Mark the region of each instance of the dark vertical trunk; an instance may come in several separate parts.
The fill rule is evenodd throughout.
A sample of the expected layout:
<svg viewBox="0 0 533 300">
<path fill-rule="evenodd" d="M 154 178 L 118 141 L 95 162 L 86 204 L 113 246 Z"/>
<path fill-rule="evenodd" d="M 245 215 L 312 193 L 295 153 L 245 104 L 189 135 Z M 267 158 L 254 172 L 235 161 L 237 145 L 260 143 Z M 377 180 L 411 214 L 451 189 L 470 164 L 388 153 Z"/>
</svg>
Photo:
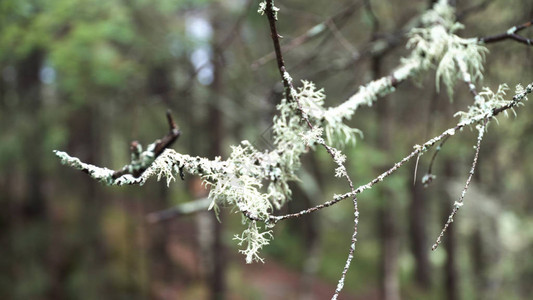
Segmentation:
<svg viewBox="0 0 533 300">
<path fill-rule="evenodd" d="M 303 263 L 300 291 L 301 299 L 311 300 L 316 299 L 313 288 L 316 274 L 318 271 L 320 261 L 321 253 L 320 241 L 321 237 L 320 214 L 307 214 L 302 220 L 304 228 L 305 248 L 305 259 Z M 323 196 L 321 183 L 323 182 L 320 168 L 315 157 L 311 155 L 305 165 L 311 166 L 310 175 L 316 180 L 308 182 L 307 185 L 300 184 L 298 190 L 302 190 L 303 207 L 299 210 L 315 206 L 321 201 Z"/>
<path fill-rule="evenodd" d="M 381 299 L 386 300 L 399 300 L 400 296 L 398 274 L 398 234 L 397 205 L 395 195 L 386 186 L 382 186 L 380 190 L 381 192 L 382 204 L 378 213 L 381 243 L 381 278 L 380 289 Z M 385 99 L 380 99 L 377 103 L 378 120 L 382 125 L 378 139 L 379 148 L 386 153 L 391 152 L 391 137 L 393 133 L 393 122 L 391 112 L 391 103 Z M 372 59 L 372 70 L 374 78 L 379 78 L 381 71 L 381 57 L 376 57 Z"/>
<path fill-rule="evenodd" d="M 445 290 L 447 294 L 446 299 L 453 300 L 457 300 L 461 299 L 460 294 L 460 288 L 459 284 L 460 280 L 459 275 L 459 271 L 457 265 L 457 237 L 456 230 L 458 223 L 457 224 L 459 218 L 455 218 L 455 221 L 448 228 L 444 240 L 443 245 L 446 252 L 445 273 Z M 444 196 L 445 201 L 442 201 L 442 206 L 443 224 L 448 218 L 455 200 L 448 196 Z M 447 160 L 445 163 L 445 172 L 446 178 L 453 178 L 454 173 L 453 166 L 453 161 Z M 442 191 L 441 195 L 446 195 L 446 191 Z"/>
<path fill-rule="evenodd" d="M 411 206 L 409 210 L 410 216 L 410 222 L 411 250 L 415 259 L 415 279 L 417 286 L 424 290 L 428 290 L 431 288 L 431 284 L 429 254 L 430 244 L 429 246 L 426 230 L 426 217 L 427 212 L 426 199 L 424 199 L 424 193 L 422 185 L 418 182 L 413 185 L 410 180 L 407 184 L 411 186 L 410 190 L 411 196 Z"/>
<path fill-rule="evenodd" d="M 76 193 L 77 197 L 76 201 L 80 201 L 84 212 L 80 217 L 78 227 L 79 231 L 84 237 L 82 244 L 78 246 L 82 249 L 81 256 L 88 261 L 87 265 L 83 267 L 90 277 L 97 277 L 101 276 L 102 269 L 99 268 L 104 262 L 106 258 L 106 250 L 103 243 L 101 227 L 102 205 L 105 201 L 101 192 L 98 182 L 81 174 L 77 174 L 79 181 L 76 185 Z M 103 128 L 99 128 L 100 120 L 100 114 L 98 110 L 99 102 L 88 102 L 76 112 L 71 115 L 68 121 L 71 134 L 67 147 L 67 151 L 74 154 L 82 160 L 97 165 L 101 165 L 101 134 L 103 134 Z M 83 283 L 83 286 L 91 290 L 93 295 L 100 295 L 104 292 L 105 286 L 100 286 L 98 281 L 92 280 L 88 280 Z"/>
<path fill-rule="evenodd" d="M 167 251 L 167 245 L 170 229 L 169 230 L 170 222 L 163 222 L 155 226 L 150 226 L 150 253 L 152 269 L 152 280 L 165 282 L 170 284 L 173 277 L 173 265 L 171 260 Z M 148 94 L 159 97 L 163 101 L 167 107 L 173 107 L 171 73 L 170 66 L 160 63 L 156 63 L 151 67 L 147 84 Z M 151 203 L 151 207 L 157 209 L 167 209 L 170 203 L 168 188 L 165 182 L 161 182 L 158 191 L 158 198 L 156 203 Z"/>
<path fill-rule="evenodd" d="M 40 218 L 45 216 L 46 207 L 44 195 L 42 191 L 43 174 L 41 161 L 43 138 L 43 134 L 39 129 L 41 107 L 42 105 L 40 92 L 41 88 L 41 84 L 39 76 L 40 70 L 44 57 L 44 52 L 37 49 L 32 52 L 26 58 L 21 61 L 17 67 L 17 92 L 22 107 L 29 117 L 30 122 L 33 122 L 33 131 L 28 134 L 24 142 L 25 148 L 25 152 L 24 156 L 27 163 L 26 179 L 28 186 L 26 197 L 24 204 L 24 211 L 27 216 L 33 218 Z"/>
<path fill-rule="evenodd" d="M 386 300 L 399 300 L 400 298 L 398 275 L 398 247 L 397 216 L 396 218 L 397 213 L 391 209 L 392 204 L 388 203 L 383 205 L 379 212 L 378 217 L 380 221 L 381 253 L 381 272 L 382 276 L 381 283 L 381 299 Z M 393 194 L 388 191 L 384 191 L 381 196 L 388 201 L 394 201 Z"/>
<path fill-rule="evenodd" d="M 457 267 L 456 258 L 457 257 L 456 232 L 455 226 L 450 226 L 447 231 L 446 235 L 446 239 L 444 242 L 444 247 L 446 251 L 447 255 L 445 266 L 445 289 L 447 293 L 447 299 L 452 300 L 456 300 L 460 299 L 459 286 L 459 281 L 458 279 L 459 275 Z M 450 208 L 453 202 L 442 202 L 444 203 L 443 207 L 445 216 L 444 220 L 448 217 Z"/>
<path fill-rule="evenodd" d="M 20 202 L 16 201 L 14 216 L 11 216 L 12 226 L 11 239 L 18 241 L 30 238 L 24 249 L 18 249 L 15 242 L 11 244 L 15 259 L 11 266 L 14 271 L 15 283 L 22 281 L 36 269 L 40 271 L 47 271 L 47 252 L 47 248 L 50 243 L 46 234 L 49 225 L 47 213 L 46 197 L 43 190 L 43 182 L 45 178 L 42 161 L 44 138 L 46 131 L 41 120 L 42 110 L 41 82 L 39 76 L 40 70 L 46 53 L 39 49 L 33 49 L 28 55 L 16 64 L 16 94 L 18 98 L 17 107 L 17 114 L 26 119 L 29 130 L 22 130 L 19 137 L 22 147 L 21 160 L 24 164 L 22 169 L 23 171 L 22 184 L 26 186 Z M 29 235 L 32 231 L 35 234 Z"/>
<path fill-rule="evenodd" d="M 169 235 L 169 222 L 163 222 L 161 223 L 150 227 L 150 250 L 151 264 L 156 268 L 153 268 L 152 280 L 157 281 L 161 280 L 163 282 L 170 283 L 173 276 L 173 264 L 167 251 L 167 246 Z M 165 181 L 159 185 L 158 198 L 154 206 L 158 209 L 163 209 L 168 208 L 170 202 L 168 188 Z"/>
<path fill-rule="evenodd" d="M 213 81 L 211 85 L 211 104 L 209 110 L 209 137 L 211 145 L 210 152 L 211 157 L 217 156 L 222 154 L 222 146 L 224 135 L 224 128 L 220 104 L 217 102 L 223 93 L 223 70 L 224 66 L 223 51 L 219 46 L 222 39 L 219 28 L 222 28 L 221 23 L 220 15 L 218 11 L 220 7 L 218 3 L 214 3 L 212 8 L 216 11 L 213 14 L 212 24 L 214 29 L 213 48 Z M 225 298 L 225 283 L 224 279 L 225 265 L 225 251 L 221 239 L 223 228 L 222 223 L 218 221 L 215 214 L 211 212 L 213 237 L 211 253 L 211 260 L 213 264 L 210 274 L 210 279 L 211 299 L 218 300 Z"/>
<path fill-rule="evenodd" d="M 3 282 L 6 286 L 14 286 L 15 279 L 15 275 L 13 271 L 13 259 L 15 256 L 12 245 L 13 241 L 12 233 L 13 231 L 13 216 L 17 214 L 17 210 L 15 205 L 16 199 L 16 194 L 14 190 L 16 183 L 14 171 L 14 163 L 5 161 L 0 167 L 0 204 L 3 208 L 0 212 L 0 249 L 3 249 L 0 259 L 0 270 L 4 270 L 0 274 L 0 282 Z M 15 89 L 12 85 L 14 79 L 12 76 L 9 83 L 6 75 L 0 78 L 0 110 L 5 113 L 0 121 L 1 128 L 8 128 L 11 120 L 7 117 L 9 113 L 7 102 L 8 98 L 8 90 Z M 9 299 L 13 298 L 13 289 L 5 289 L 0 289 L 0 299 Z M 13 67 L 6 67 L 1 71 L 6 72 L 7 69 Z"/>
<path fill-rule="evenodd" d="M 475 289 L 478 292 L 477 299 L 487 299 L 487 295 L 485 291 L 487 281 L 486 274 L 487 268 L 485 267 L 491 264 L 487 261 L 485 253 L 483 246 L 483 239 L 482 232 L 479 227 L 477 227 L 472 237 L 470 245 L 471 249 L 472 265 L 472 271 L 474 275 L 474 279 Z"/>
</svg>

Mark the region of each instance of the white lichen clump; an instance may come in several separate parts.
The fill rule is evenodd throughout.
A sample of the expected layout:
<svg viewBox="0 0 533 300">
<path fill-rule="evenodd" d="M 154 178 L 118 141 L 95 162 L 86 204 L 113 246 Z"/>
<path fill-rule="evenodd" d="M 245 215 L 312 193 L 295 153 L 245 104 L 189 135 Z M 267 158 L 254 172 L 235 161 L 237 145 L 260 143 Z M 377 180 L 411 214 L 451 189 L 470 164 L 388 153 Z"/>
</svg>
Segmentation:
<svg viewBox="0 0 533 300">
<path fill-rule="evenodd" d="M 265 262 L 258 254 L 260 249 L 264 246 L 268 245 L 270 240 L 273 236 L 272 237 L 271 231 L 260 232 L 255 221 L 253 221 L 247 229 L 245 229 L 241 235 L 235 235 L 233 239 L 238 240 L 238 246 L 243 246 L 243 244 L 246 244 L 246 248 L 238 251 L 242 253 L 247 257 L 245 259 L 247 263 L 251 263 L 254 261 L 258 261 Z"/>
<path fill-rule="evenodd" d="M 459 29 L 463 28 L 463 25 L 455 21 L 455 11 L 445 0 L 441 0 L 430 10 L 422 16 L 421 21 L 423 27 L 412 29 L 409 34 L 408 48 L 412 49 L 411 55 L 403 59 L 400 66 L 393 71 L 391 76 L 387 76 L 360 87 L 358 91 L 346 101 L 337 107 L 331 108 L 326 112 L 324 118 L 330 123 L 340 123 L 344 120 L 351 119 L 357 108 L 363 105 L 369 106 L 380 97 L 394 92 L 395 82 L 401 82 L 409 78 L 415 77 L 423 71 L 436 67 L 437 71 L 436 76 L 437 88 L 441 79 L 446 85 L 450 98 L 453 94 L 453 87 L 457 79 L 465 79 L 465 75 L 470 80 L 482 79 L 484 54 L 488 51 L 476 39 L 464 39 L 454 34 Z"/>
<path fill-rule="evenodd" d="M 266 0 L 259 3 L 259 7 L 257 12 L 261 15 L 263 15 L 266 13 L 267 5 L 268 5 Z M 272 0 L 272 8 L 274 13 L 274 17 L 277 21 L 277 13 L 278 13 L 280 9 L 278 7 L 274 6 L 274 1 Z"/>
<path fill-rule="evenodd" d="M 505 84 L 501 84 L 496 92 L 494 92 L 485 86 L 476 98 L 474 104 L 470 106 L 466 112 L 461 111 L 456 113 L 455 116 L 460 117 L 460 124 L 473 124 L 484 119 L 490 119 L 493 115 L 496 109 L 502 107 L 513 104 L 517 106 L 523 105 L 522 100 L 527 100 L 527 95 L 532 91 L 532 83 L 525 88 L 521 85 L 516 85 L 516 95 L 511 99 L 505 100 L 506 92 L 510 88 Z M 510 110 L 516 115 L 515 109 L 511 107 Z M 509 110 L 505 110 L 503 113 L 507 116 Z"/>
</svg>

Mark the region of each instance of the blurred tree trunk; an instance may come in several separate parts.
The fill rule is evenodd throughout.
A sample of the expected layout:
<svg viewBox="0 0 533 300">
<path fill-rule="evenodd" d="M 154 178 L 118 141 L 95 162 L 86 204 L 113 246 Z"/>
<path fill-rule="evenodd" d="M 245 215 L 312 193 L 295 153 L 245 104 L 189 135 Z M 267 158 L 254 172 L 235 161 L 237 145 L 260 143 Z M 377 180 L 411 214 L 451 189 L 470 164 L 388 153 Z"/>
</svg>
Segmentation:
<svg viewBox="0 0 533 300">
<path fill-rule="evenodd" d="M 431 288 L 431 278 L 429 256 L 430 245 L 428 245 L 428 237 L 425 229 L 427 225 L 426 221 L 427 208 L 426 203 L 427 199 L 424 198 L 424 189 L 419 181 L 413 184 L 410 180 L 406 183 L 410 186 L 411 206 L 409 210 L 411 246 L 411 249 L 415 259 L 415 279 L 417 286 L 426 291 Z"/>
<path fill-rule="evenodd" d="M 17 92 L 21 104 L 27 114 L 28 122 L 32 122 L 35 127 L 31 131 L 27 133 L 24 143 L 25 147 L 24 159 L 26 162 L 26 181 L 28 185 L 25 203 L 24 204 L 24 214 L 31 218 L 40 218 L 45 216 L 46 212 L 46 206 L 44 194 L 42 190 L 43 176 L 44 178 L 41 161 L 43 138 L 43 132 L 38 130 L 40 123 L 40 115 L 42 107 L 41 94 L 41 82 L 39 76 L 45 53 L 39 49 L 35 49 L 24 59 L 20 61 L 17 67 Z"/>
<path fill-rule="evenodd" d="M 224 126 L 222 116 L 220 100 L 223 96 L 224 50 L 220 48 L 222 39 L 222 32 L 219 28 L 223 28 L 222 19 L 222 14 L 220 14 L 221 7 L 220 3 L 216 2 L 212 5 L 213 12 L 212 13 L 213 41 L 212 43 L 213 53 L 212 61 L 213 65 L 213 81 L 210 86 L 211 90 L 211 100 L 209 110 L 209 141 L 211 145 L 209 152 L 211 158 L 222 155 L 222 145 L 224 137 Z M 225 299 L 225 251 L 221 239 L 223 228 L 222 223 L 217 220 L 217 216 L 212 212 L 210 212 L 212 231 L 213 236 L 210 255 L 212 264 L 209 275 L 211 295 L 211 300 L 218 300 Z"/>
<path fill-rule="evenodd" d="M 487 261 L 487 257 L 484 250 L 483 245 L 483 240 L 482 231 L 477 226 L 472 237 L 470 246 L 471 248 L 472 265 L 474 278 L 474 282 L 476 289 L 478 292 L 477 299 L 487 299 L 489 296 L 484 290 L 487 286 L 486 270 L 488 269 L 485 267 L 491 264 Z"/>
<path fill-rule="evenodd" d="M 98 278 L 102 277 L 106 270 L 100 267 L 105 263 L 107 255 L 103 241 L 101 229 L 102 205 L 107 199 L 103 199 L 104 195 L 100 189 L 98 182 L 87 177 L 80 173 L 76 176 L 80 179 L 77 185 L 77 201 L 81 201 L 82 213 L 79 218 L 77 226 L 80 234 L 84 236 L 83 240 L 74 247 L 82 253 L 71 254 L 70 259 L 80 261 L 80 255 L 84 263 L 77 266 L 89 275 L 88 279 L 92 277 Z M 97 165 L 101 165 L 102 136 L 105 132 L 105 125 L 101 125 L 101 114 L 98 106 L 98 102 L 89 101 L 69 116 L 68 125 L 70 138 L 68 142 L 67 149 L 68 153 L 73 153 L 83 161 Z M 90 295 L 97 296 L 105 293 L 104 288 L 111 288 L 111 285 L 105 286 L 101 286 L 102 281 L 92 280 L 87 280 L 79 285 L 91 291 Z M 63 264 L 71 264 L 72 262 L 64 261 Z"/>
<path fill-rule="evenodd" d="M 33 49 L 26 57 L 14 63 L 10 68 L 13 95 L 11 103 L 11 112 L 3 110 L 4 126 L 3 131 L 8 132 L 14 129 L 17 133 L 17 142 L 21 153 L 16 153 L 14 157 L 8 159 L 3 167 L 5 177 L 0 195 L 3 211 L 0 215 L 0 244 L 5 251 L 3 255 L 8 260 L 0 259 L 0 266 L 6 266 L 1 277 L 4 289 L 0 289 L 0 295 L 8 298 L 17 296 L 16 289 L 24 278 L 32 275 L 32 271 L 43 271 L 46 249 L 39 234 L 46 228 L 47 214 L 46 199 L 42 193 L 43 189 L 42 180 L 44 176 L 41 160 L 43 140 L 43 133 L 36 129 L 42 124 L 40 120 L 42 103 L 41 94 L 41 85 L 39 74 L 44 57 L 44 52 L 39 49 Z M 24 126 L 15 127 L 18 123 L 10 120 L 9 115 L 24 120 Z M 27 241 L 22 248 L 20 242 L 25 240 Z M 3 92 L 7 92 L 7 83 Z M 25 189 L 16 189 L 22 185 Z M 32 239 L 33 235 L 39 238 Z M 6 72 L 7 67 L 1 71 Z M 5 103 L 3 98 L 0 102 Z"/>
<path fill-rule="evenodd" d="M 150 256 L 155 263 L 154 275 L 150 276 L 156 280 L 161 280 L 166 283 L 170 283 L 173 278 L 173 264 L 167 251 L 167 245 L 169 238 L 169 222 L 164 222 L 151 226 L 150 232 L 151 247 Z M 149 72 L 148 83 L 148 93 L 153 96 L 159 97 L 167 106 L 171 106 L 172 102 L 172 98 L 171 65 L 166 65 L 156 61 Z M 148 204 L 153 208 L 158 209 L 164 209 L 168 208 L 171 202 L 169 198 L 170 194 L 166 182 L 160 182 L 158 192 L 159 196 L 156 202 Z M 165 121 L 164 126 L 167 126 Z"/>
<path fill-rule="evenodd" d="M 304 242 L 305 248 L 305 259 L 303 263 L 300 291 L 301 299 L 309 300 L 316 299 L 313 289 L 316 274 L 318 270 L 322 252 L 321 249 L 321 237 L 320 214 L 307 214 L 300 220 L 304 227 L 303 237 L 305 238 Z M 322 192 L 323 188 L 322 184 L 324 180 L 317 162 L 315 156 L 311 155 L 305 164 L 311 166 L 311 171 L 307 175 L 315 180 L 306 180 L 302 178 L 302 182 L 294 191 L 302 191 L 303 209 L 317 205 L 321 200 L 323 196 Z"/>
<path fill-rule="evenodd" d="M 399 300 L 400 296 L 398 274 L 398 230 L 399 226 L 397 217 L 398 213 L 397 203 L 395 194 L 385 185 L 380 188 L 382 202 L 378 214 L 381 243 L 381 280 L 380 289 L 381 299 L 386 300 Z M 393 120 L 391 112 L 391 104 L 388 98 L 383 100 L 378 101 L 376 107 L 379 121 L 382 125 L 378 139 L 378 145 L 381 151 L 385 153 L 391 153 L 393 149 L 391 149 L 391 138 L 393 134 Z M 374 78 L 380 78 L 381 70 L 382 57 L 377 56 L 372 59 L 372 72 Z"/>
<path fill-rule="evenodd" d="M 457 300 L 461 299 L 460 294 L 460 276 L 456 261 L 457 255 L 457 241 L 456 230 L 457 224 L 459 218 L 455 218 L 455 221 L 448 228 L 443 243 L 444 248 L 446 251 L 445 274 L 445 283 L 446 299 L 453 300 Z M 441 193 L 446 201 L 442 201 L 442 225 L 447 220 L 453 206 L 455 199 L 448 196 L 444 189 Z M 454 177 L 453 161 L 448 158 L 445 162 L 445 177 L 449 179 Z"/>
</svg>

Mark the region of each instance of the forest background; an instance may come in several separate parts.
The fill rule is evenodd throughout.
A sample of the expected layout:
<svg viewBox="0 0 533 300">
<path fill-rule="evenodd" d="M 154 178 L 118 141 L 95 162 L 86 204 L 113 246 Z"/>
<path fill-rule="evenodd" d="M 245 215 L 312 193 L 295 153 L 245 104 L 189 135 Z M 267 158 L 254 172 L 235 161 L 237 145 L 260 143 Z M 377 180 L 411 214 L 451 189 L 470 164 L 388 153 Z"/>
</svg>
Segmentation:
<svg viewBox="0 0 533 300">
<path fill-rule="evenodd" d="M 210 211 L 183 212 L 183 203 L 200 203 L 208 195 L 198 179 L 190 176 L 169 186 L 153 179 L 142 187 L 107 187 L 74 170 L 61 166 L 52 149 L 65 150 L 86 162 L 118 169 L 129 161 L 129 143 L 135 139 L 146 145 L 167 132 L 165 113 L 169 107 L 183 134 L 173 147 L 178 152 L 210 157 L 228 157 L 230 146 L 246 138 L 259 149 L 270 149 L 272 117 L 283 93 L 266 19 L 257 13 L 257 1 L 115 0 L 4 0 L 0 2 L 0 247 L 0 299 L 321 299 L 330 297 L 342 270 L 353 226 L 350 203 L 342 203 L 312 215 L 278 224 L 271 244 L 263 249 L 265 263 L 246 265 L 232 236 L 242 230 L 240 216 L 223 209 L 220 224 Z M 415 161 L 360 197 L 361 221 L 356 255 L 346 279 L 344 299 L 526 299 L 533 291 L 533 213 L 532 159 L 528 157 L 533 132 L 532 109 L 527 101 L 516 117 L 499 117 L 499 125 L 492 123 L 483 141 L 478 169 L 463 208 L 445 238 L 443 246 L 433 253 L 430 248 L 460 191 L 470 168 L 476 132 L 468 129 L 445 144 L 432 168 L 437 177 L 426 189 L 419 181 L 428 168 L 430 155 L 420 159 L 415 185 Z M 287 67 L 296 82 L 304 78 L 325 89 L 327 107 L 343 102 L 366 82 L 389 73 L 407 53 L 405 32 L 432 1 L 314 1 L 277 1 L 280 8 L 278 24 Z M 456 124 L 454 113 L 473 103 L 466 85 L 457 85 L 452 102 L 443 90 L 438 94 L 433 71 L 420 78 L 403 83 L 396 92 L 370 107 L 363 107 L 349 124 L 363 132 L 364 137 L 345 149 L 349 171 L 357 185 L 368 181 L 410 152 L 413 146 Z M 533 2 L 525 0 L 457 2 L 457 17 L 466 27 L 457 34 L 465 38 L 494 35 L 533 18 Z M 282 212 L 302 210 L 346 189 L 333 175 L 334 165 L 324 150 L 305 155 L 299 183 L 292 184 L 293 198 Z M 509 40 L 488 45 L 484 84 L 494 89 L 501 83 L 528 85 L 533 77 L 532 48 Z M 174 207 L 171 218 L 151 213 Z M 533 37 L 528 28 L 522 35 Z"/>
</svg>

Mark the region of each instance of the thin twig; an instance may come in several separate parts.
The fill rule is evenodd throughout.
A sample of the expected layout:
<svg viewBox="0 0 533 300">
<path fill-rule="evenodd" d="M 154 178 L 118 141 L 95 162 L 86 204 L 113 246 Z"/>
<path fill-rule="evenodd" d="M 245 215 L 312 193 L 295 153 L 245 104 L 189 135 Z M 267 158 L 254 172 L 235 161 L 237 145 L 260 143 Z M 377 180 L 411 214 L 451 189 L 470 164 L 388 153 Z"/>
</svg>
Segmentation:
<svg viewBox="0 0 533 300">
<path fill-rule="evenodd" d="M 201 211 L 206 211 L 213 200 L 206 198 L 196 200 L 180 204 L 170 208 L 164 210 L 153 212 L 147 215 L 146 218 L 149 223 L 157 223 L 171 219 L 179 216 L 192 214 Z"/>
<path fill-rule="evenodd" d="M 282 54 L 279 40 L 281 37 L 278 33 L 276 26 L 276 14 L 274 10 L 274 5 L 273 0 L 268 0 L 266 7 L 265 12 L 269 22 L 272 40 L 274 45 L 274 51 L 275 51 L 278 68 L 281 77 L 285 88 L 285 94 L 288 100 L 290 100 L 291 94 L 289 79 L 285 75 L 286 70 L 285 69 L 285 65 Z"/>
<path fill-rule="evenodd" d="M 339 11 L 339 12 L 320 23 L 317 24 L 309 29 L 304 33 L 298 36 L 293 39 L 287 44 L 281 46 L 281 50 L 286 53 L 311 40 L 319 35 L 323 33 L 327 33 L 326 29 L 328 24 L 333 24 L 338 21 L 345 19 L 351 16 L 357 9 L 360 5 L 359 1 L 354 1 Z M 261 66 L 276 58 L 276 53 L 273 51 L 254 61 L 251 65 L 252 69 L 256 69 Z"/>
<path fill-rule="evenodd" d="M 169 127 L 169 132 L 162 138 L 155 141 L 155 146 L 153 152 L 153 159 L 155 160 L 158 156 L 162 154 L 164 150 L 170 147 L 179 137 L 181 133 L 172 117 L 170 109 L 166 113 L 167 120 Z M 118 170 L 113 173 L 112 179 L 116 179 L 126 174 L 130 174 L 137 178 L 141 176 L 144 172 L 151 164 L 146 164 L 148 165 L 142 166 L 138 169 L 132 170 L 129 165 L 124 166 L 121 170 Z M 133 154 L 138 156 L 141 153 L 138 153 L 138 145 L 139 145 L 137 141 L 132 141 L 130 148 Z"/>
<path fill-rule="evenodd" d="M 341 277 L 338 282 L 336 289 L 332 298 L 332 300 L 336 300 L 339 294 L 342 290 L 345 282 L 346 275 L 354 256 L 355 246 L 356 241 L 357 243 L 358 223 L 358 217 L 359 213 L 357 207 L 357 201 L 354 196 L 353 203 L 355 208 L 354 219 L 354 229 L 351 240 L 349 252 L 345 265 L 343 269 Z"/>
<path fill-rule="evenodd" d="M 433 252 L 440 244 L 445 233 L 449 226 L 453 223 L 454 219 L 453 219 L 459 210 L 463 205 L 464 198 L 469 187 L 477 165 L 480 149 L 481 141 L 482 141 L 486 126 L 488 122 L 487 118 L 483 123 L 478 129 L 479 133 L 478 135 L 476 149 L 475 154 L 469 174 L 459 200 L 454 203 L 453 209 L 448 218 L 444 226 L 435 243 L 432 247 Z"/>
<path fill-rule="evenodd" d="M 436 149 L 431 158 L 426 176 L 427 176 L 426 180 L 422 182 L 424 185 L 425 186 L 429 185 L 433 179 L 434 177 L 434 175 L 432 173 L 432 169 L 437 156 L 446 142 L 449 138 L 451 136 L 446 136 L 436 148 Z"/>
<path fill-rule="evenodd" d="M 279 36 L 277 32 L 276 23 L 275 13 L 273 4 L 273 0 L 269 0 L 266 7 L 265 12 L 269 21 L 270 26 L 271 30 L 271 35 L 276 53 L 278 66 L 279 70 L 285 89 L 288 93 L 286 96 L 290 101 L 295 101 L 301 114 L 303 120 L 307 123 L 308 127 L 312 130 L 314 128 L 306 114 L 302 109 L 301 104 L 297 98 L 294 94 L 295 89 L 285 67 L 284 61 L 281 50 L 279 47 Z M 336 161 L 335 156 L 334 149 L 323 142 L 319 142 L 320 145 L 324 147 L 330 156 Z M 346 178 L 349 184 L 352 191 L 355 191 L 352 180 L 346 173 L 344 177 Z M 341 163 L 338 167 L 344 167 Z M 355 192 L 354 195 L 355 198 Z"/>
</svg>

